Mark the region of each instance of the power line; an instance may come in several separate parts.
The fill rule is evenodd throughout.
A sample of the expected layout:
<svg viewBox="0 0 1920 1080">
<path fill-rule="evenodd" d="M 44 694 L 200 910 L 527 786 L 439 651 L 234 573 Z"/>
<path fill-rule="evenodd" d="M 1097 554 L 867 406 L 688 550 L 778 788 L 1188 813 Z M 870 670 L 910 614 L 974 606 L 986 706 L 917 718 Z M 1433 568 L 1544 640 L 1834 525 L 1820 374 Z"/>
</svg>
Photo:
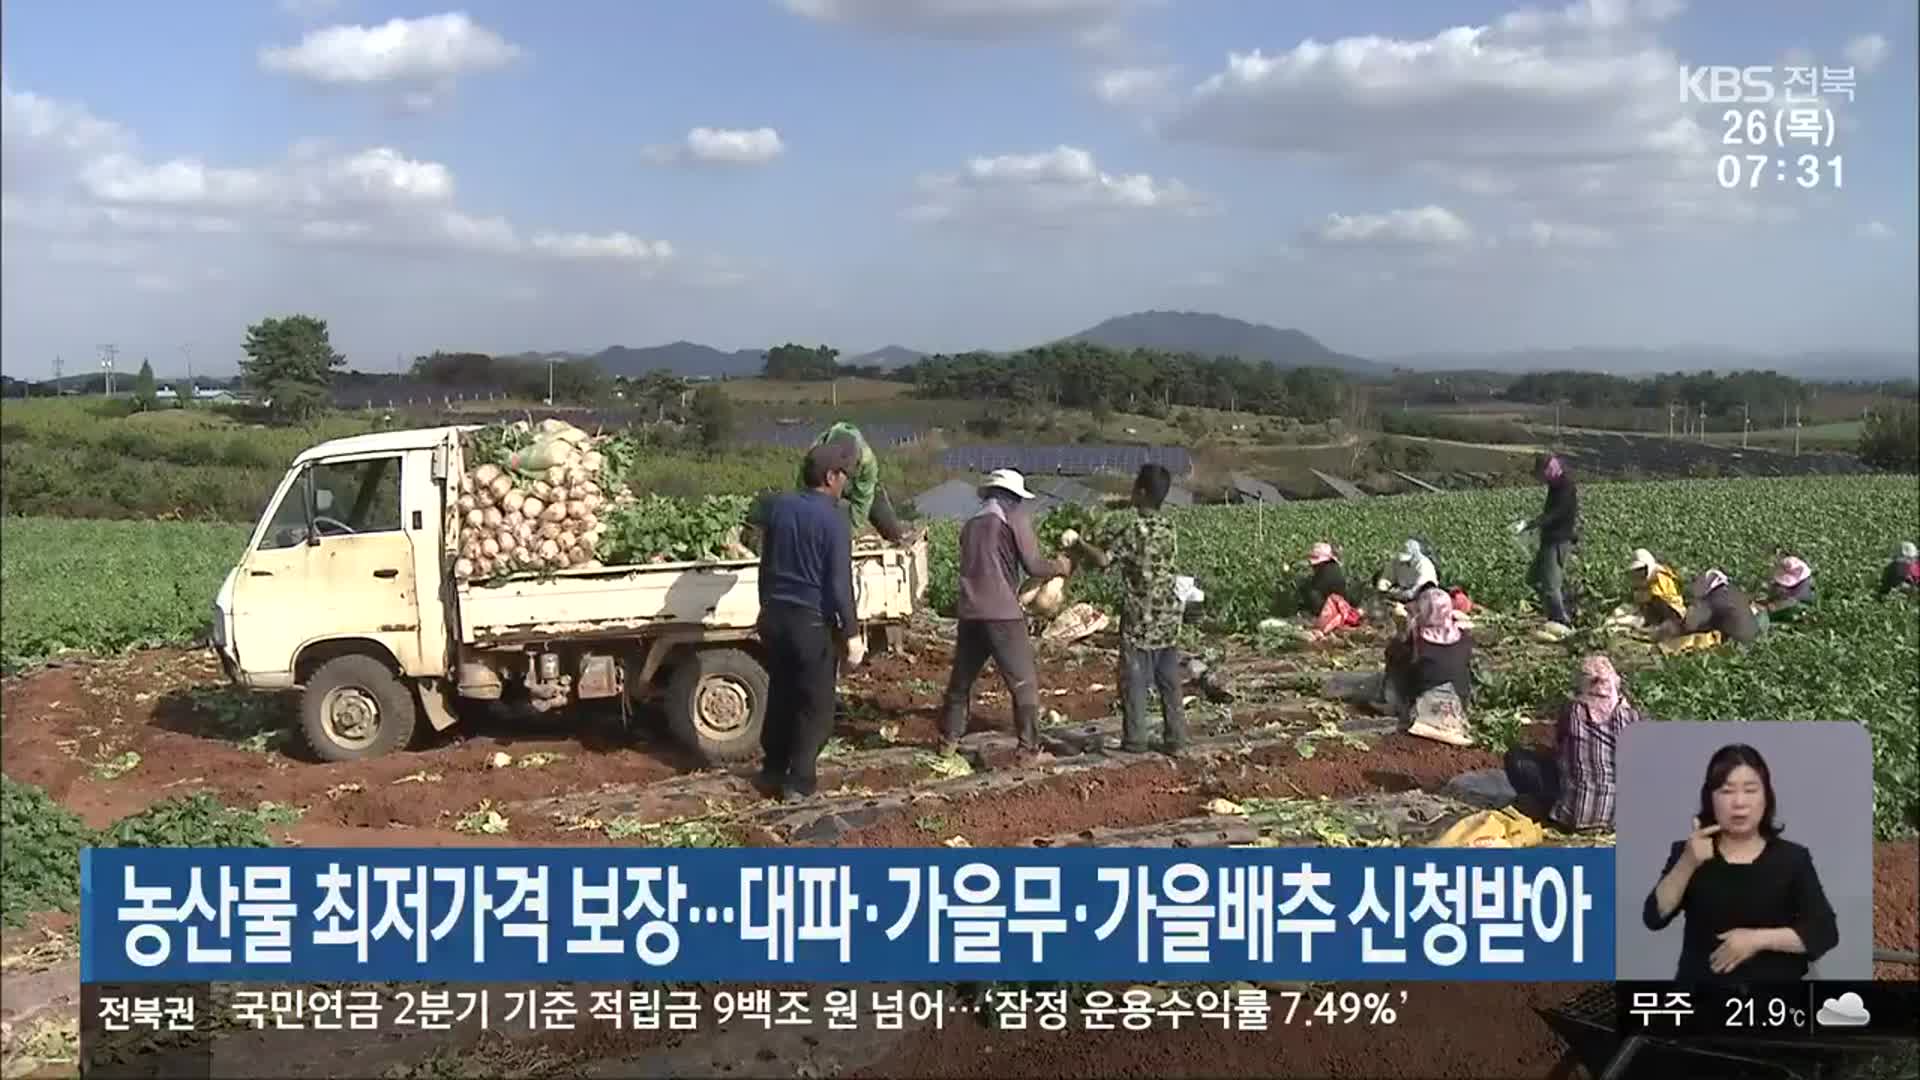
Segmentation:
<svg viewBox="0 0 1920 1080">
<path fill-rule="evenodd" d="M 118 350 L 116 344 L 104 344 L 99 346 L 101 356 L 100 365 L 105 374 L 105 396 L 112 396 L 114 365 Z"/>
</svg>

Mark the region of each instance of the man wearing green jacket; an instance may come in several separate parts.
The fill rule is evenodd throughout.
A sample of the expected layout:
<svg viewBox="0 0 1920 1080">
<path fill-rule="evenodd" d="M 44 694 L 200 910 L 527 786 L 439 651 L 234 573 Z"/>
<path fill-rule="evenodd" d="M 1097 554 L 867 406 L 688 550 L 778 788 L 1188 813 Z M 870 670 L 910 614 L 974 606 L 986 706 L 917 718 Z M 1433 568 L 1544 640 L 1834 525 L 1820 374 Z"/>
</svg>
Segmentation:
<svg viewBox="0 0 1920 1080">
<path fill-rule="evenodd" d="M 907 531 L 898 518 L 884 489 L 879 482 L 879 468 L 876 455 L 856 425 L 844 421 L 833 424 L 816 439 L 816 446 L 844 439 L 852 442 L 857 449 L 857 466 L 848 479 L 843 498 L 853 528 L 857 531 L 869 523 L 890 543 L 899 544 L 908 537 Z"/>
</svg>

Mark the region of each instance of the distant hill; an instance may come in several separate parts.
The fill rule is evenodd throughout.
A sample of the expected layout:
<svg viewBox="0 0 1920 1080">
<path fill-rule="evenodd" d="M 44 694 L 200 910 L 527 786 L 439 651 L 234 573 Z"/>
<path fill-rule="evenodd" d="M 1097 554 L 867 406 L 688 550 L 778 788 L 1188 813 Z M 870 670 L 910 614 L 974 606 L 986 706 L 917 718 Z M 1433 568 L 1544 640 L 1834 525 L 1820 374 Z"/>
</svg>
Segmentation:
<svg viewBox="0 0 1920 1080">
<path fill-rule="evenodd" d="M 727 352 L 702 344 L 683 340 L 664 345 L 644 347 L 611 346 L 587 357 L 609 375 L 635 377 L 663 368 L 680 376 L 745 377 L 758 375 L 764 367 L 764 353 L 757 349 Z"/>
<path fill-rule="evenodd" d="M 842 366 L 891 368 L 907 366 L 925 357 L 926 353 L 899 345 L 890 344 L 871 351 L 853 356 L 841 356 L 838 361 Z"/>
<path fill-rule="evenodd" d="M 1278 328 L 1213 314 L 1192 312 L 1146 311 L 1111 318 L 1065 339 L 1082 341 L 1119 349 L 1141 348 L 1194 353 L 1206 356 L 1230 355 L 1251 361 L 1267 361 L 1284 368 L 1320 366 L 1363 375 L 1385 375 L 1392 369 L 1365 359 L 1336 352 L 1300 330 Z"/>
<path fill-rule="evenodd" d="M 1891 351 L 1843 349 L 1773 354 L 1706 345 L 1663 347 L 1580 347 L 1484 352 L 1421 353 L 1390 358 L 1393 364 L 1421 371 L 1479 370 L 1513 374 L 1535 371 L 1589 371 L 1639 378 L 1669 372 L 1768 370 L 1804 379 L 1843 381 L 1875 381 L 1920 378 L 1920 354 Z"/>
</svg>

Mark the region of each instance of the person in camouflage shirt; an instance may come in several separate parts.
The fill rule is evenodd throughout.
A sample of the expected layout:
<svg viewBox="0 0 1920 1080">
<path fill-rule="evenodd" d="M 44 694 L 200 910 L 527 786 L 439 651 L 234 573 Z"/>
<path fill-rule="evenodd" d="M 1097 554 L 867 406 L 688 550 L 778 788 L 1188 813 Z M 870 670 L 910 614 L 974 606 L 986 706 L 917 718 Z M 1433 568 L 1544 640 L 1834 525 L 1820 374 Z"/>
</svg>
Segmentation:
<svg viewBox="0 0 1920 1080">
<path fill-rule="evenodd" d="M 1141 467 L 1132 491 L 1133 510 L 1102 541 L 1104 549 L 1083 541 L 1074 546 L 1088 561 L 1100 568 L 1117 567 L 1122 584 L 1120 665 L 1123 713 L 1122 752 L 1137 753 L 1149 750 L 1145 714 L 1149 684 L 1159 692 L 1163 722 L 1162 750 L 1174 756 L 1183 753 L 1188 738 L 1183 714 L 1181 676 L 1183 661 L 1176 646 L 1183 612 L 1175 587 L 1176 534 L 1172 522 L 1160 511 L 1171 485 L 1171 475 L 1164 466 L 1149 464 Z"/>
<path fill-rule="evenodd" d="M 857 532 L 870 523 L 888 542 L 901 545 L 915 536 L 901 523 L 880 480 L 880 469 L 876 454 L 858 427 L 850 422 L 842 421 L 833 424 L 818 436 L 815 445 L 819 446 L 834 442 L 848 442 L 852 444 L 856 465 L 848 480 L 843 502 L 851 527 Z"/>
</svg>

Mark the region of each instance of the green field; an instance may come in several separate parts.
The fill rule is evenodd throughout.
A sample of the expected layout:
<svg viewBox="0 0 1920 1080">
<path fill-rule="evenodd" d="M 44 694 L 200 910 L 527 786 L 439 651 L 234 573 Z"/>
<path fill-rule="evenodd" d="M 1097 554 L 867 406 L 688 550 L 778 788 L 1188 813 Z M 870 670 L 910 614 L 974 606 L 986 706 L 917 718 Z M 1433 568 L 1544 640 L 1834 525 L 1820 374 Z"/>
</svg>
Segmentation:
<svg viewBox="0 0 1920 1080">
<path fill-rule="evenodd" d="M 1831 720 L 1864 723 L 1873 735 L 1879 791 L 1875 821 L 1883 835 L 1913 828 L 1920 819 L 1920 624 L 1910 603 L 1873 600 L 1870 592 L 1891 546 L 1910 536 L 1920 513 L 1920 495 L 1911 476 L 1711 480 L 1589 485 L 1583 488 L 1585 547 L 1574 569 L 1589 619 L 1625 598 L 1624 564 L 1632 548 L 1645 545 L 1686 574 L 1716 566 L 1755 592 L 1779 545 L 1811 561 L 1821 593 L 1818 609 L 1798 625 L 1775 632 L 1750 649 L 1661 660 L 1636 643 L 1605 642 L 1589 631 L 1523 666 L 1483 672 L 1487 708 L 1544 709 L 1564 690 L 1580 652 L 1608 646 L 1629 675 L 1632 693 L 1658 717 L 1709 720 Z M 1444 578 L 1499 615 L 1519 615 L 1532 607 L 1525 576 L 1529 554 L 1507 533 L 1506 523 L 1538 511 L 1537 490 L 1506 490 L 1265 507 L 1206 507 L 1176 512 L 1183 571 L 1197 576 L 1209 597 L 1191 618 L 1198 633 L 1251 636 L 1260 619 L 1286 608 L 1291 583 L 1309 544 L 1324 538 L 1341 547 L 1351 578 L 1362 583 L 1412 533 L 1432 552 Z M 144 643 L 191 640 L 203 631 L 213 594 L 244 540 L 244 528 L 222 525 L 11 519 L 0 552 L 5 605 L 0 650 L 9 669 L 64 650 L 110 651 Z M 954 599 L 954 525 L 946 522 L 936 530 L 932 606 L 948 612 Z M 1073 582 L 1069 595 L 1111 605 L 1113 580 L 1094 573 Z"/>
<path fill-rule="evenodd" d="M 130 522 L 14 518 L 0 526 L 0 663 L 9 669 L 68 650 L 105 654 L 133 646 L 194 640 L 206 631 L 215 593 L 245 544 L 248 529 L 242 526 L 177 522 Z"/>
</svg>

